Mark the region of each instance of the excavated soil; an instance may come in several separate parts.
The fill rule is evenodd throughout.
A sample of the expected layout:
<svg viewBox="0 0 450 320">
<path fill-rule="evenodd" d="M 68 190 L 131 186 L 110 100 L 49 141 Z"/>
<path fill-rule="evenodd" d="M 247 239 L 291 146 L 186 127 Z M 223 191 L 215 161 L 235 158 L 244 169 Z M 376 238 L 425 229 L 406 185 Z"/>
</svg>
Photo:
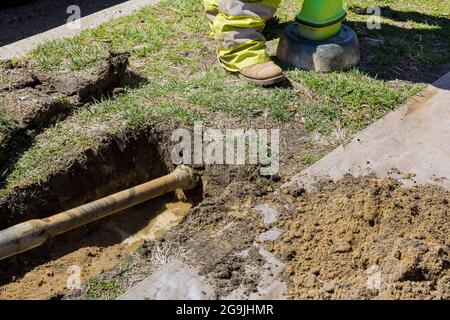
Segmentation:
<svg viewBox="0 0 450 320">
<path fill-rule="evenodd" d="M 168 154 L 170 150 L 166 145 L 174 128 L 181 126 L 172 120 L 138 131 L 125 128 L 115 136 L 105 136 L 96 147 L 65 155 L 67 166 L 51 172 L 45 180 L 34 183 L 21 183 L 0 197 L 0 230 L 30 219 L 43 218 L 161 176 L 174 169 Z M 159 236 L 179 222 L 193 204 L 189 202 L 174 200 L 172 194 L 112 217 L 92 224 L 50 240 L 43 246 L 0 262 L 0 299 L 42 299 L 57 298 L 67 290 L 68 268 L 72 266 L 80 266 L 82 282 L 117 265 L 141 246 L 142 242 Z M 128 54 L 112 54 L 97 67 L 81 72 L 45 72 L 37 69 L 26 61 L 18 65 L 3 64 L 0 74 L 0 108 L 14 118 L 8 129 L 0 133 L 0 165 L 2 174 L 0 181 L 2 185 L 17 157 L 30 146 L 36 135 L 54 123 L 62 120 L 74 111 L 104 96 L 116 97 L 123 85 L 129 85 L 135 80 L 143 80 L 127 70 Z"/>
<path fill-rule="evenodd" d="M 172 259 L 180 259 L 192 263 L 214 288 L 217 298 L 235 298 L 240 289 L 244 297 L 257 297 L 261 282 L 282 279 L 288 284 L 290 299 L 393 299 L 450 298 L 449 221 L 449 192 L 431 187 L 403 188 L 393 180 L 372 177 L 356 178 L 348 177 L 337 183 L 321 181 L 312 192 L 301 189 L 279 191 L 284 177 L 290 177 L 289 170 L 301 171 L 298 158 L 307 134 L 294 123 L 281 126 L 281 137 L 288 137 L 282 144 L 281 163 L 283 174 L 265 178 L 261 177 L 257 166 L 209 166 L 196 168 L 202 175 L 203 189 L 185 194 L 196 206 L 190 210 L 183 222 L 164 235 L 140 239 L 147 241 L 139 250 L 129 243 L 140 229 L 136 227 L 124 234 L 110 232 L 105 221 L 92 224 L 71 234 L 61 236 L 45 246 L 0 263 L 0 298 L 60 298 L 71 299 L 94 298 L 114 298 Z M 83 154 L 69 155 L 68 168 L 51 174 L 46 181 L 18 187 L 0 199 L 0 228 L 32 218 L 45 217 L 162 175 L 173 169 L 169 155 L 171 148 L 170 133 L 181 124 L 167 121 L 141 132 L 122 132 L 119 136 L 106 139 L 96 150 L 86 150 Z M 118 285 L 114 292 L 92 294 L 90 281 L 80 289 L 66 294 L 67 267 L 74 264 L 83 268 L 83 282 L 92 279 Z M 269 127 L 267 119 L 260 117 L 249 123 L 228 118 L 211 125 L 220 129 L 238 127 Z M 281 220 L 267 225 L 255 208 L 262 204 L 276 210 Z M 263 250 L 268 250 L 286 264 L 283 276 L 279 278 L 278 269 L 267 263 L 267 254 Z M 263 235 L 272 234 L 275 229 L 285 231 L 280 240 L 261 240 Z M 134 226 L 123 219 L 117 226 Z"/>
<path fill-rule="evenodd" d="M 97 275 L 118 265 L 121 269 L 126 265 L 128 256 L 137 251 L 145 241 L 150 241 L 161 236 L 172 227 L 180 222 L 192 206 L 191 202 L 181 201 L 171 194 L 161 198 L 153 200 L 96 223 L 87 226 L 50 240 L 43 246 L 28 252 L 0 262 L 0 299 L 57 299 L 68 291 L 67 285 L 73 284 L 68 280 L 73 271 L 79 272 L 81 283 L 85 282 Z"/>
<path fill-rule="evenodd" d="M 321 181 L 311 192 L 303 189 L 281 190 L 282 180 L 305 168 L 299 161 L 308 135 L 297 121 L 285 124 L 272 124 L 263 113 L 247 120 L 223 118 L 209 126 L 219 129 L 281 127 L 281 173 L 267 178 L 261 177 L 257 166 L 209 166 L 196 168 L 202 175 L 202 188 L 184 194 L 189 201 L 172 205 L 182 209 L 175 217 L 161 208 L 172 201 L 167 198 L 140 208 L 92 224 L 52 240 L 42 247 L 0 262 L 0 298 L 11 299 L 35 298 L 46 299 L 114 298 L 172 259 L 181 259 L 194 265 L 213 287 L 217 298 L 240 297 L 236 292 L 242 292 L 244 297 L 257 297 L 261 283 L 285 279 L 290 299 L 393 299 L 450 298 L 449 192 L 433 187 L 403 188 L 393 180 L 373 177 L 357 178 L 347 177 L 339 182 Z M 0 198 L 0 229 L 33 218 L 42 218 L 160 176 L 172 170 L 170 133 L 181 125 L 170 119 L 138 132 L 126 130 L 115 137 L 108 137 L 94 150 L 85 150 L 80 154 L 67 155 L 67 168 L 51 174 L 45 181 L 18 186 Z M 121 86 L 128 62 L 126 55 L 111 55 L 100 68 L 80 73 L 43 73 L 27 66 L 9 66 L 0 78 L 0 101 L 7 112 L 15 116 L 13 125 L 0 140 L 0 168 L 6 160 L 11 161 L 27 147 L 37 133 L 93 100 Z M 66 294 L 67 268 L 78 264 L 82 270 L 83 288 Z M 91 278 L 95 281 L 116 284 L 112 292 L 92 292 Z M 257 209 L 261 206 L 275 212 L 279 219 L 267 224 Z M 281 277 L 278 262 L 268 263 L 270 252 L 286 265 Z M 163 227 L 153 215 L 159 211 Z M 281 238 L 274 237 L 281 230 Z"/>
<path fill-rule="evenodd" d="M 170 171 L 171 165 L 161 150 L 159 143 L 161 137 L 159 131 L 155 129 L 140 133 L 130 132 L 122 132 L 120 136 L 107 139 L 95 150 L 89 149 L 79 154 L 67 155 L 68 167 L 63 170 L 54 172 L 44 181 L 18 186 L 8 193 L 0 198 L 0 228 L 5 228 L 30 219 L 43 218 L 95 200 L 116 192 L 164 175 Z"/>
<path fill-rule="evenodd" d="M 192 266 L 213 285 L 217 299 L 226 297 L 238 288 L 242 288 L 244 294 L 248 295 L 256 291 L 261 276 L 257 272 L 264 264 L 264 259 L 255 244 L 259 235 L 268 229 L 253 206 L 274 190 L 273 186 L 280 183 L 265 179 L 252 179 L 252 169 L 244 170 L 238 166 L 229 168 L 216 166 L 203 171 L 203 194 L 205 199 L 192 208 L 181 223 L 162 236 L 154 240 L 146 242 L 137 253 L 130 257 L 133 267 L 124 269 L 117 266 L 94 278 L 98 282 L 109 282 L 117 283 L 122 292 L 128 290 L 163 265 L 175 259 L 181 260 Z M 89 285 L 85 284 L 81 290 L 73 291 L 65 295 L 63 299 L 93 299 L 89 294 Z M 248 266 L 254 267 L 256 272 L 248 272 Z M 101 298 L 109 298 L 106 292 Z M 186 197 L 193 196 L 187 192 Z"/>
<path fill-rule="evenodd" d="M 337 183 L 329 182 L 321 182 L 314 191 L 309 193 L 302 189 L 292 190 L 287 199 L 295 209 L 290 215 L 284 215 L 280 226 L 284 231 L 282 238 L 274 244 L 273 251 L 285 260 L 286 265 L 284 276 L 291 284 L 289 298 L 294 299 L 450 299 L 450 205 L 450 192 L 436 187 L 414 187 L 410 189 L 402 188 L 396 180 L 378 178 L 370 176 L 358 179 L 349 176 Z"/>
<path fill-rule="evenodd" d="M 128 55 L 111 53 L 109 57 L 99 66 L 86 71 L 68 71 L 48 72 L 37 69 L 27 61 L 14 65 L 9 62 L 3 63 L 0 70 L 0 106 L 2 113 L 7 113 L 10 120 L 7 130 L 0 131 L 0 167 L 7 165 L 6 161 L 17 156 L 23 150 L 27 148 L 37 134 L 52 124 L 65 118 L 75 109 L 106 95 L 111 95 L 116 87 L 121 87 L 125 77 L 128 65 Z M 0 179 L 4 179 L 4 173 Z"/>
<path fill-rule="evenodd" d="M 138 131 L 126 129 L 115 137 L 108 136 L 94 149 L 87 149 L 78 154 L 67 154 L 67 167 L 53 172 L 42 182 L 18 185 L 0 198 L 0 229 L 31 219 L 43 218 L 166 174 L 175 167 L 170 160 L 170 153 L 174 143 L 170 142 L 170 136 L 174 129 L 185 126 L 174 120 L 169 119 Z M 63 235 L 43 246 L 0 262 L 0 298 L 13 299 L 31 298 L 36 299 L 61 298 L 67 291 L 64 285 L 67 269 L 72 264 L 79 264 L 83 271 L 82 278 L 83 283 L 100 273 L 107 278 L 111 273 L 120 285 L 122 291 L 149 274 L 157 265 L 160 258 L 156 259 L 156 265 L 140 257 L 154 257 L 155 240 L 145 239 L 150 242 L 137 253 L 133 254 L 123 244 L 124 238 L 101 230 L 106 221 L 100 221 L 71 234 Z M 231 252 L 249 250 L 249 256 L 257 265 L 262 263 L 258 251 L 251 248 L 255 235 L 247 230 L 252 225 L 256 231 L 259 222 L 254 220 L 249 206 L 239 214 L 240 200 L 248 187 L 239 187 L 261 180 L 270 184 L 281 179 L 278 174 L 268 180 L 260 177 L 258 166 L 218 166 L 196 167 L 203 174 L 203 190 L 197 189 L 185 195 L 190 202 L 201 205 L 194 208 L 189 215 L 193 222 L 181 225 L 168 235 L 169 243 L 176 243 L 178 248 L 188 240 L 192 252 L 202 249 L 197 256 L 199 263 L 205 254 L 205 248 L 213 249 L 219 247 L 207 262 L 202 263 L 202 274 L 219 277 L 221 290 L 217 296 L 225 295 L 244 282 L 247 290 L 254 290 L 258 275 L 249 276 L 243 273 L 246 259 L 239 257 L 230 258 Z M 209 126 L 224 130 L 230 128 L 260 128 L 281 127 L 282 144 L 289 146 L 281 156 L 281 166 L 300 171 L 304 166 L 294 159 L 307 137 L 303 127 L 295 123 L 279 125 L 270 122 L 265 114 L 246 120 L 224 118 Z M 19 69 L 15 66 L 8 75 L 18 81 L 9 81 L 9 87 L 1 88 L 3 96 L 17 95 L 24 87 L 27 91 L 32 85 L 39 89 L 43 81 L 19 79 Z M 83 101 L 79 90 L 68 90 L 69 84 L 62 84 L 57 94 L 72 97 L 78 108 L 89 102 L 94 95 L 92 90 Z M 235 211 L 234 215 L 243 215 L 242 220 L 236 224 L 234 216 L 221 218 L 221 212 L 211 213 L 221 207 L 227 211 Z M 73 298 L 94 298 L 89 294 L 89 283 L 85 283 L 86 290 L 67 296 Z M 222 232 L 211 242 L 209 235 L 225 227 L 230 223 L 237 225 Z M 57 84 L 58 75 L 49 73 L 46 78 Z M 32 142 L 34 135 L 31 130 L 26 130 L 27 138 Z M 198 222 L 207 229 L 197 233 Z M 130 222 L 122 221 L 121 226 L 134 226 Z M 7 156 L 8 160 L 14 161 L 14 156 Z M 263 194 L 257 187 L 253 192 Z M 43 104 L 33 103 L 37 107 Z M 202 202 L 204 196 L 207 200 Z"/>
<path fill-rule="evenodd" d="M 251 173 L 235 172 L 235 180 L 225 185 L 221 183 L 220 169 L 204 172 L 204 189 L 205 199 L 190 211 L 183 222 L 158 239 L 146 243 L 132 259 L 134 267 L 126 270 L 116 267 L 95 278 L 99 281 L 115 281 L 124 292 L 166 263 L 174 259 L 183 261 L 197 270 L 213 288 L 217 299 L 264 298 L 280 298 L 279 294 L 272 297 L 264 288 L 274 283 L 284 282 L 287 288 L 284 296 L 289 299 L 450 299 L 450 243 L 448 237 L 450 229 L 450 192 L 436 187 L 428 186 L 405 188 L 395 180 L 369 176 L 360 178 L 348 177 L 338 182 L 320 181 L 311 191 L 300 188 L 282 189 L 279 181 L 252 178 Z M 64 299 L 89 299 L 86 287 L 66 295 Z M 265 221 L 257 208 L 263 206 L 279 216 L 271 222 Z M 162 248 L 169 248 L 161 261 L 154 261 Z"/>
</svg>

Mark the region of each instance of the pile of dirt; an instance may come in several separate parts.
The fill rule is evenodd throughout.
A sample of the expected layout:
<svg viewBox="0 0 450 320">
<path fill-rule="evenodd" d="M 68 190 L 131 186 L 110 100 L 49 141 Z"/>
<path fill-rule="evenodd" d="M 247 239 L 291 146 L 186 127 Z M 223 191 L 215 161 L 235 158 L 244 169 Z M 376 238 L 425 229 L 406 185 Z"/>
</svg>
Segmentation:
<svg viewBox="0 0 450 320">
<path fill-rule="evenodd" d="M 180 260 L 190 265 L 214 287 L 215 294 L 217 299 L 224 298 L 240 287 L 247 296 L 256 290 L 261 276 L 256 272 L 249 272 L 249 268 L 259 270 L 264 263 L 264 259 L 255 244 L 258 235 L 267 231 L 260 214 L 251 208 L 267 193 L 266 189 L 273 190 L 273 183 L 269 180 L 260 180 L 249 183 L 245 181 L 250 171 L 239 170 L 239 165 L 228 170 L 224 167 L 217 166 L 203 172 L 203 194 L 205 198 L 190 210 L 183 222 L 173 228 L 163 236 L 153 241 L 149 241 L 140 249 L 138 254 L 130 257 L 132 267 L 124 269 L 118 266 L 107 271 L 95 278 L 96 282 L 115 282 L 123 293 L 128 290 L 163 265 L 174 259 Z M 63 299 L 91 299 L 88 293 L 89 287 L 86 283 L 81 290 L 76 290 L 65 295 Z M 195 198 L 194 194 L 186 193 L 187 198 Z M 231 176 L 226 176 L 225 171 L 229 172 Z M 233 182 L 228 181 L 233 178 Z"/>
<path fill-rule="evenodd" d="M 370 177 L 358 178 L 348 177 L 336 183 L 330 181 L 319 183 L 314 191 L 308 192 L 302 189 L 292 190 L 288 197 L 296 210 L 281 221 L 280 226 L 284 231 L 282 238 L 275 243 L 273 249 L 286 263 L 284 277 L 291 283 L 290 298 L 295 299 L 450 299 L 450 293 L 450 205 L 450 192 L 442 189 L 430 186 L 405 189 L 395 180 Z"/>
<path fill-rule="evenodd" d="M 155 241 L 147 242 L 133 258 L 133 267 L 125 270 L 116 267 L 96 277 L 96 281 L 114 281 L 123 293 L 173 258 L 192 266 L 213 287 L 217 299 L 244 297 L 262 297 L 267 281 L 284 281 L 288 288 L 286 297 L 292 299 L 407 299 L 450 298 L 450 273 L 449 208 L 450 192 L 436 187 L 417 187 L 406 189 L 395 180 L 378 178 L 371 176 L 360 178 L 347 177 L 339 182 L 321 181 L 310 191 L 301 188 L 281 189 L 281 181 L 252 178 L 251 172 L 234 172 L 231 182 L 224 178 L 222 170 L 216 167 L 205 170 L 203 178 L 203 201 L 191 209 L 183 222 Z M 261 204 L 277 213 L 278 219 L 267 224 L 257 209 Z M 85 285 L 83 289 L 68 294 L 63 299 L 87 299 L 89 287 Z M 282 262 L 279 269 L 267 263 L 267 256 L 270 252 Z M 262 237 L 270 233 L 274 237 Z"/>
</svg>

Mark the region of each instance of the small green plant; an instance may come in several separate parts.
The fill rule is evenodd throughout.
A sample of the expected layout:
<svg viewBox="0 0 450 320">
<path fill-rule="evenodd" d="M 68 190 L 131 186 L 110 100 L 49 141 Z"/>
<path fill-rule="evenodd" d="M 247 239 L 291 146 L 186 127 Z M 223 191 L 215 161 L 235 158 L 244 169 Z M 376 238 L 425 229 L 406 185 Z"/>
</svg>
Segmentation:
<svg viewBox="0 0 450 320">
<path fill-rule="evenodd" d="M 0 107 L 0 134 L 6 134 L 10 129 L 14 122 L 14 120 L 12 116 L 1 106 Z"/>
<path fill-rule="evenodd" d="M 94 299 L 111 300 L 116 298 L 124 292 L 124 290 L 120 288 L 116 280 L 106 281 L 107 280 L 90 279 L 86 284 L 86 293 L 89 297 Z"/>
<path fill-rule="evenodd" d="M 119 269 L 122 271 L 129 269 L 134 266 L 137 262 L 136 261 L 133 257 L 134 256 L 130 256 L 120 261 L 119 265 Z"/>
<path fill-rule="evenodd" d="M 300 158 L 301 163 L 306 166 L 310 166 L 317 162 L 318 161 L 323 157 L 323 153 L 319 152 L 321 153 L 309 153 L 305 155 Z"/>
<path fill-rule="evenodd" d="M 58 97 L 54 99 L 53 100 L 53 104 L 66 108 L 69 108 L 71 105 L 69 98 L 61 96 L 62 97 Z"/>
</svg>

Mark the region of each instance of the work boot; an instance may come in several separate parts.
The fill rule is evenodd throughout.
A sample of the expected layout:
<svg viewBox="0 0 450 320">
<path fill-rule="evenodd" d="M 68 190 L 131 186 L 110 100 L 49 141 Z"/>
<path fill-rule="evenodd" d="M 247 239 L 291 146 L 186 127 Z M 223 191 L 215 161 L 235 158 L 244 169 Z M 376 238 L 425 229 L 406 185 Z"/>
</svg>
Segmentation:
<svg viewBox="0 0 450 320">
<path fill-rule="evenodd" d="M 281 68 L 272 61 L 269 61 L 257 64 L 244 68 L 239 71 L 239 76 L 243 79 L 250 83 L 265 86 L 272 85 L 280 82 L 285 80 L 286 78 Z"/>
</svg>

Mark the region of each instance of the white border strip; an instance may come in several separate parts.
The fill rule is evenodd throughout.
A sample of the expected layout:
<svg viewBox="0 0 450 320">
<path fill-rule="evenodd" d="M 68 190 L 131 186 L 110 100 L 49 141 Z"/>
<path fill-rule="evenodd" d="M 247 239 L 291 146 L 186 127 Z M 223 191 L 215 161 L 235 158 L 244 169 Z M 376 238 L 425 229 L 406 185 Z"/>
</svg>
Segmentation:
<svg viewBox="0 0 450 320">
<path fill-rule="evenodd" d="M 73 30 L 63 25 L 39 34 L 21 40 L 7 45 L 0 48 L 0 60 L 5 60 L 17 57 L 23 56 L 32 50 L 37 46 L 48 41 L 70 37 L 78 35 L 82 30 L 87 29 L 94 28 L 113 19 L 128 15 L 129 15 L 145 6 L 160 2 L 160 0 L 131 0 L 106 9 L 102 10 L 80 19 L 82 28 Z"/>
</svg>

